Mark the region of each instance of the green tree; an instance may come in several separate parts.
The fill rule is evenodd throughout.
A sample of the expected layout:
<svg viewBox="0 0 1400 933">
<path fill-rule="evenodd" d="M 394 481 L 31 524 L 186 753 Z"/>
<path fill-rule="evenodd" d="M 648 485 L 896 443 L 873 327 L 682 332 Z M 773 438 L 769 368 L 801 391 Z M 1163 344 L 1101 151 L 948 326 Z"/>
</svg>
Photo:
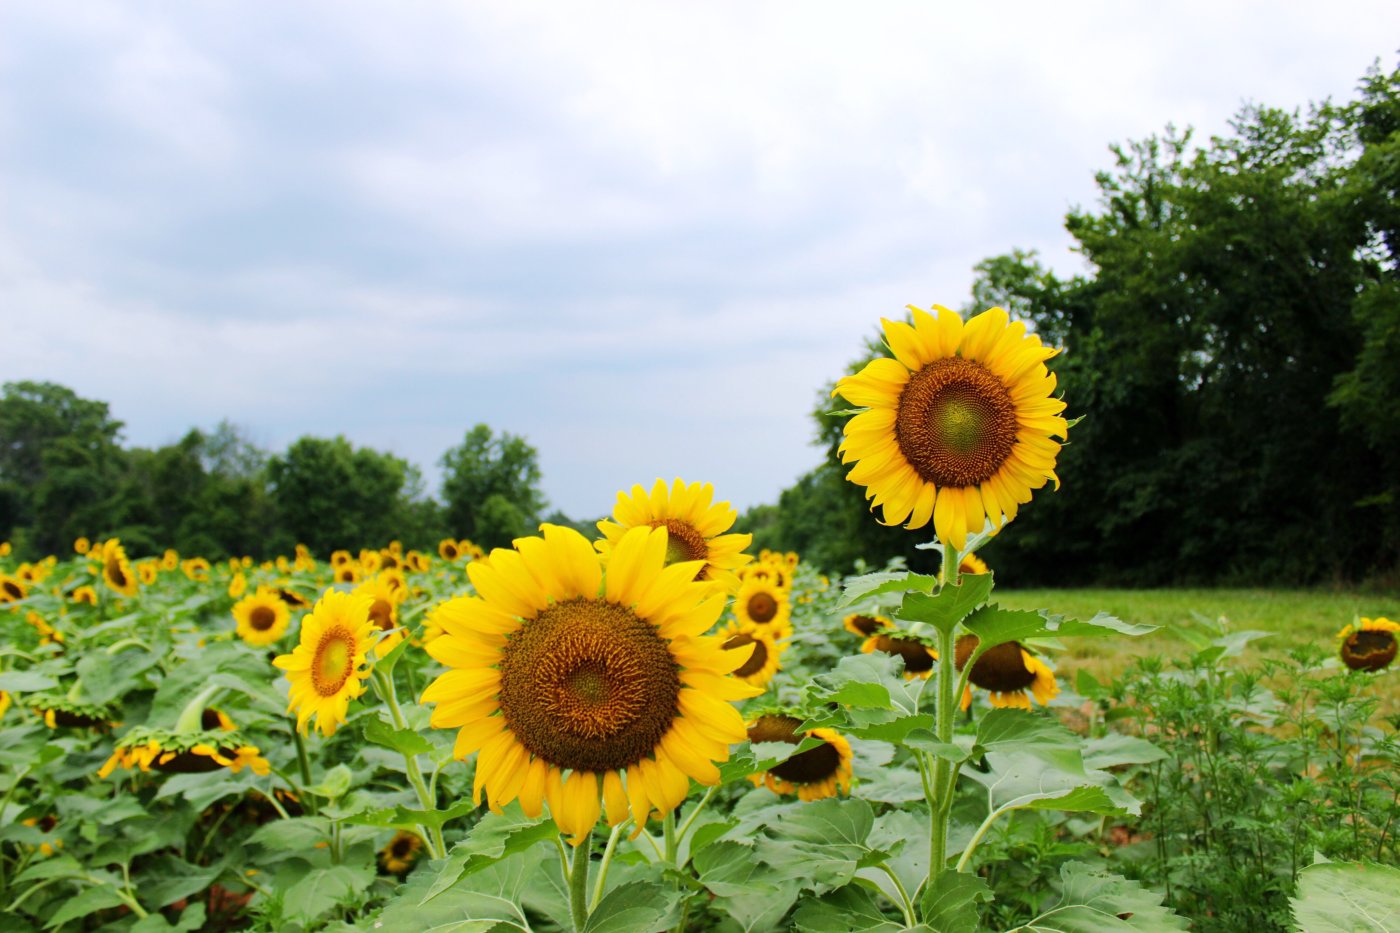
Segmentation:
<svg viewBox="0 0 1400 933">
<path fill-rule="evenodd" d="M 532 530 L 546 504 L 539 487 L 541 476 L 537 452 L 524 438 L 505 432 L 496 435 L 486 424 L 477 424 L 467 432 L 461 444 L 446 451 L 439 462 L 444 471 L 443 490 L 447 525 L 452 534 L 469 538 L 484 548 L 508 544 L 511 538 Z"/>
<path fill-rule="evenodd" d="M 283 538 L 275 544 L 278 552 L 288 553 L 294 543 L 304 543 L 315 553 L 324 555 L 336 549 L 381 546 L 399 534 L 399 523 L 405 503 L 402 493 L 408 476 L 408 463 L 390 454 L 367 448 L 354 448 L 344 436 L 328 439 L 305 436 L 293 443 L 284 454 L 269 459 L 268 476 Z"/>
</svg>

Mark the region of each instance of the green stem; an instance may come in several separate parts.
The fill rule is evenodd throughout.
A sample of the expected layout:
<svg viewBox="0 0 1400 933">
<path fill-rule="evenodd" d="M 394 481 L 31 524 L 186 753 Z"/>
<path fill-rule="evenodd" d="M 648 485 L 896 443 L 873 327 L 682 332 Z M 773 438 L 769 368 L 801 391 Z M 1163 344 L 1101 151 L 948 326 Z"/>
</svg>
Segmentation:
<svg viewBox="0 0 1400 933">
<path fill-rule="evenodd" d="M 1004 807 L 997 809 L 993 809 L 984 820 L 966 846 L 956 866 L 956 871 L 963 872 L 970 861 L 972 854 L 998 817 L 1007 812 L 1017 808 L 1011 807 Z"/>
<path fill-rule="evenodd" d="M 605 848 L 589 905 L 590 912 L 595 909 L 604 892 L 606 877 L 617 843 L 622 833 L 631 822 L 630 818 L 624 820 L 612 829 Z"/>
<path fill-rule="evenodd" d="M 697 817 L 718 790 L 718 786 L 709 788 L 693 809 L 680 828 L 677 837 L 677 845 L 684 840 Z"/>
<path fill-rule="evenodd" d="M 174 729 L 176 734 L 186 734 L 201 731 L 203 713 L 210 702 L 223 688 L 217 685 L 210 685 L 194 696 L 186 705 L 177 719 Z"/>
<path fill-rule="evenodd" d="M 303 802 L 307 810 L 313 815 L 317 814 L 319 808 L 314 795 L 307 793 L 306 788 L 311 787 L 311 773 L 309 759 L 304 739 L 294 719 L 292 725 L 292 732 L 296 748 L 301 782 L 299 798 L 305 798 Z"/>
<path fill-rule="evenodd" d="M 912 903 L 905 888 L 899 878 L 887 864 L 881 863 L 878 867 L 886 874 L 894 886 L 900 898 L 898 904 L 904 916 L 906 925 L 912 928 L 917 924 Z"/>
<path fill-rule="evenodd" d="M 587 886 L 590 862 L 591 839 L 574 850 L 569 876 L 570 892 L 570 907 L 575 933 L 581 933 L 585 927 L 589 916 L 589 908 L 587 900 Z"/>
<path fill-rule="evenodd" d="M 665 851 L 665 859 L 669 864 L 675 865 L 677 849 L 677 841 L 674 811 L 668 811 L 663 821 L 663 835 Z"/>
<path fill-rule="evenodd" d="M 929 872 L 925 888 L 931 888 L 935 881 L 947 868 L 948 801 L 953 792 L 950 762 L 940 756 L 933 759 L 933 798 L 928 800 L 930 815 L 930 844 Z M 951 627 L 938 633 L 939 646 L 936 715 L 936 734 L 940 743 L 952 743 L 954 727 L 956 698 L 954 693 L 956 680 L 954 631 Z M 959 582 L 960 555 L 957 548 L 947 542 L 943 542 L 943 587 L 956 586 Z"/>
<path fill-rule="evenodd" d="M 397 700 L 395 686 L 391 675 L 375 670 L 372 675 L 379 692 L 389 711 L 395 727 L 400 730 L 408 730 L 408 725 Z M 435 800 L 430 796 L 415 754 L 404 753 L 404 757 L 407 773 L 424 810 L 437 810 Z M 445 857 L 446 849 L 440 825 L 432 826 L 430 831 L 420 825 L 418 829 L 422 837 L 427 841 L 432 859 L 439 859 Z"/>
</svg>

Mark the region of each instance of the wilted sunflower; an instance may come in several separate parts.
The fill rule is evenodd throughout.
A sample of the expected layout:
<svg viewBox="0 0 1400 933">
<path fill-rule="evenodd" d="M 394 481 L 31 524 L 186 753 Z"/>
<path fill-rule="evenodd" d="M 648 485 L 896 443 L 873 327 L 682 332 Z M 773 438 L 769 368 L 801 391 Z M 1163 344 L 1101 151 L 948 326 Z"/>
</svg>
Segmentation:
<svg viewBox="0 0 1400 933">
<path fill-rule="evenodd" d="M 734 523 L 738 514 L 727 501 L 711 505 L 715 490 L 711 484 L 695 482 L 688 484 L 678 478 L 668 487 L 664 480 L 657 479 L 649 493 L 639 484 L 632 487 L 630 495 L 619 491 L 612 515 L 613 521 L 599 520 L 597 527 L 604 537 L 595 544 L 605 557 L 629 529 L 636 527 L 666 527 L 669 532 L 666 559 L 668 564 L 683 562 L 702 562 L 696 578 L 731 593 L 739 587 L 734 571 L 749 562 L 750 556 L 742 552 L 753 541 L 750 534 L 724 534 Z"/>
<path fill-rule="evenodd" d="M 844 629 L 856 635 L 868 638 L 880 630 L 893 627 L 893 621 L 883 616 L 857 613 L 853 613 L 845 617 L 843 621 Z"/>
<path fill-rule="evenodd" d="M 259 749 L 246 743 L 237 732 L 209 729 L 183 733 L 169 730 L 140 726 L 134 728 L 119 740 L 113 753 L 97 772 L 98 778 L 104 779 L 118 768 L 148 772 L 154 769 L 166 773 L 203 773 L 225 767 L 237 774 L 246 767 L 259 776 L 270 774 L 270 763 L 260 755 Z"/>
<path fill-rule="evenodd" d="M 232 613 L 237 623 L 236 632 L 248 645 L 261 646 L 275 643 L 284 636 L 290 624 L 290 612 L 286 603 L 273 591 L 265 586 L 259 586 L 256 592 L 243 598 L 232 606 Z"/>
<path fill-rule="evenodd" d="M 744 662 L 741 654 L 723 651 L 721 638 L 705 636 L 724 608 L 725 596 L 695 579 L 699 562 L 666 563 L 669 534 L 664 526 L 631 528 L 612 549 L 605 576 L 600 555 L 573 529 L 545 524 L 541 536 L 517 539 L 514 550 L 499 549 L 467 569 L 478 596 L 456 598 L 442 605 L 434 617 L 445 633 L 427 644 L 427 653 L 450 668 L 427 688 L 421 702 L 437 704 L 430 720 L 435 727 L 459 729 L 453 753 L 460 759 L 477 752 L 473 797 L 479 801 L 483 790 L 495 810 L 518 798 L 526 815 L 538 817 L 546 800 L 557 826 L 578 846 L 589 837 L 601 811 L 613 826 L 631 816 L 639 830 L 653 814 L 670 812 L 687 797 L 690 778 L 711 787 L 721 780 L 714 763 L 728 760 L 730 746 L 744 738 L 744 721 L 729 701 L 753 696 L 761 691 L 726 676 Z"/>
<path fill-rule="evenodd" d="M 364 692 L 370 669 L 363 668 L 376 628 L 369 616 L 370 600 L 363 596 L 328 590 L 301 622 L 300 641 L 291 654 L 279 655 L 272 664 L 286 671 L 291 686 L 288 711 L 297 710 L 297 727 L 304 735 L 309 718 L 316 716 L 318 730 L 329 737 L 345 719 L 349 702 Z"/>
<path fill-rule="evenodd" d="M 454 539 L 447 538 L 440 541 L 438 547 L 438 553 L 441 559 L 450 562 L 454 562 L 459 559 L 460 553 L 458 542 Z"/>
<path fill-rule="evenodd" d="M 1047 705 L 1058 693 L 1058 687 L 1052 669 L 1014 641 L 1000 644 L 990 649 L 975 662 L 969 677 L 969 687 L 965 690 L 961 699 L 961 706 L 965 711 L 971 704 L 971 686 L 976 686 L 989 691 L 989 700 L 994 707 L 1031 709 L 1030 694 L 1042 705 Z M 957 669 L 961 672 L 979 643 L 978 636 L 969 634 L 959 637 L 955 647 L 955 661 Z"/>
<path fill-rule="evenodd" d="M 0 572 L 0 604 L 15 602 L 25 599 L 28 594 L 28 588 L 23 582 L 15 577 Z"/>
<path fill-rule="evenodd" d="M 908 679 L 929 679 L 938 656 L 937 651 L 908 633 L 896 632 L 874 634 L 861 645 L 862 653 L 880 652 L 901 657 L 905 663 L 904 676 Z"/>
<path fill-rule="evenodd" d="M 1337 636 L 1340 642 L 1340 655 L 1343 662 L 1352 670 L 1379 671 L 1389 666 L 1397 655 L 1397 638 L 1395 633 L 1400 631 L 1400 624 L 1383 617 L 1373 619 L 1361 618 L 1358 623 L 1344 627 Z"/>
<path fill-rule="evenodd" d="M 798 746 L 806 736 L 820 739 L 823 744 L 795 754 L 766 772 L 749 776 L 756 786 L 762 784 L 779 795 L 796 793 L 800 801 L 813 801 L 835 796 L 837 792 L 848 793 L 852 776 L 852 755 L 849 742 L 833 729 L 818 728 L 801 733 L 796 731 L 802 720 L 793 716 L 771 714 L 761 716 L 748 726 L 747 734 L 751 742 L 782 742 Z"/>
<path fill-rule="evenodd" d="M 396 571 L 386 571 L 359 585 L 352 593 L 370 599 L 369 617 L 379 631 L 384 633 L 372 649 L 376 658 L 384 658 L 404 637 L 404 633 L 400 626 L 398 616 L 398 605 L 406 595 L 401 577 L 396 578 Z"/>
<path fill-rule="evenodd" d="M 415 833 L 399 830 L 387 845 L 379 851 L 379 860 L 387 873 L 394 874 L 401 874 L 410 868 L 423 847 L 423 840 Z"/>
<path fill-rule="evenodd" d="M 732 607 L 735 616 L 741 624 L 767 628 L 773 631 L 776 638 L 783 638 L 791 634 L 790 614 L 791 608 L 787 594 L 768 580 L 761 578 L 752 578 L 745 581 L 740 588 Z"/>
<path fill-rule="evenodd" d="M 964 324 L 956 312 L 934 305 L 935 315 L 912 306 L 913 324 L 883 319 L 884 334 L 895 358 L 876 358 L 857 374 L 840 379 L 833 393 L 867 409 L 848 421 L 840 449 L 844 463 L 858 461 L 846 476 L 883 510 L 884 522 L 918 530 L 932 521 L 939 539 L 961 550 L 969 533 L 980 531 L 988 517 L 997 528 L 1050 479 L 1058 480 L 1053 471 L 1060 446 L 1050 435 L 1066 438 L 1065 403 L 1052 397 L 1057 382 L 1044 363 L 1056 353 L 999 308 L 988 309 Z"/>
<path fill-rule="evenodd" d="M 742 665 L 733 671 L 734 676 L 756 687 L 765 688 L 780 667 L 780 659 L 786 645 L 774 637 L 772 630 L 732 623 L 718 633 L 724 639 L 723 648 L 727 651 L 752 651 Z"/>
</svg>

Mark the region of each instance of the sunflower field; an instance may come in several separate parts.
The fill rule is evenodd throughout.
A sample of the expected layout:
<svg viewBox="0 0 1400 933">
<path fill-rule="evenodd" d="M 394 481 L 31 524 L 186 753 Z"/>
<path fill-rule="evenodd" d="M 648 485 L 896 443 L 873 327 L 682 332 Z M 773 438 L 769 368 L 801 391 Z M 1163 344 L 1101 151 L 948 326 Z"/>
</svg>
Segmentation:
<svg viewBox="0 0 1400 933">
<path fill-rule="evenodd" d="M 1340 631 L 1335 651 L 1299 650 L 1255 668 L 1241 662 L 1244 647 L 1260 635 L 1204 619 L 1190 632 L 1191 656 L 1175 664 L 1138 657 L 1113 681 L 1057 675 L 1055 655 L 1082 638 L 1128 658 L 1151 626 L 1101 613 L 1083 619 L 999 605 L 980 549 L 996 535 L 1015 535 L 1017 511 L 1058 484 L 1057 457 L 1073 426 L 1046 362 L 1056 352 L 998 308 L 967 319 L 939 307 L 883 324 L 888 353 L 835 384 L 849 410 L 841 453 L 879 521 L 925 535 L 941 571 L 914 573 L 900 563 L 834 580 L 793 553 L 756 552 L 710 484 L 680 480 L 624 489 L 593 537 L 553 523 L 488 554 L 468 540 L 444 539 L 431 554 L 386 541 L 323 555 L 302 547 L 273 561 L 128 554 L 120 539 L 74 541 L 72 553 L 24 563 L 0 546 L 0 912 L 7 930 L 99 930 L 860 931 L 1394 930 L 1400 913 L 1400 721 L 1384 707 L 1399 625 L 1377 614 Z"/>
</svg>

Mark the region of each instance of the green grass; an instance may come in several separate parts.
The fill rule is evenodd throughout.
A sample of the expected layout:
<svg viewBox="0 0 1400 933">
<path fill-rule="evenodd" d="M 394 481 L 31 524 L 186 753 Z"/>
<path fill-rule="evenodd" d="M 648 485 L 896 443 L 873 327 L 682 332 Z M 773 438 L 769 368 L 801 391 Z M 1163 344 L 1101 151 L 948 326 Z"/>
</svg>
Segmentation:
<svg viewBox="0 0 1400 933">
<path fill-rule="evenodd" d="M 1193 611 L 1214 619 L 1225 617 L 1230 631 L 1261 630 L 1276 633 L 1271 637 L 1251 644 L 1244 657 L 1247 662 L 1264 655 L 1281 655 L 1298 644 L 1311 643 L 1332 649 L 1337 631 L 1357 617 L 1386 617 L 1400 622 L 1400 593 L 1374 593 L 1354 591 L 1247 589 L 1177 589 L 1135 590 L 1107 589 L 997 590 L 996 601 L 1008 609 L 1043 609 L 1084 619 L 1102 610 L 1126 621 L 1159 625 L 1159 631 L 1136 639 L 1065 639 L 1066 652 L 1055 657 L 1057 671 L 1072 678 L 1077 670 L 1086 669 L 1100 679 L 1118 674 L 1136 657 L 1156 655 L 1166 658 L 1186 658 L 1190 649 L 1179 633 L 1182 626 L 1191 624 Z"/>
</svg>

